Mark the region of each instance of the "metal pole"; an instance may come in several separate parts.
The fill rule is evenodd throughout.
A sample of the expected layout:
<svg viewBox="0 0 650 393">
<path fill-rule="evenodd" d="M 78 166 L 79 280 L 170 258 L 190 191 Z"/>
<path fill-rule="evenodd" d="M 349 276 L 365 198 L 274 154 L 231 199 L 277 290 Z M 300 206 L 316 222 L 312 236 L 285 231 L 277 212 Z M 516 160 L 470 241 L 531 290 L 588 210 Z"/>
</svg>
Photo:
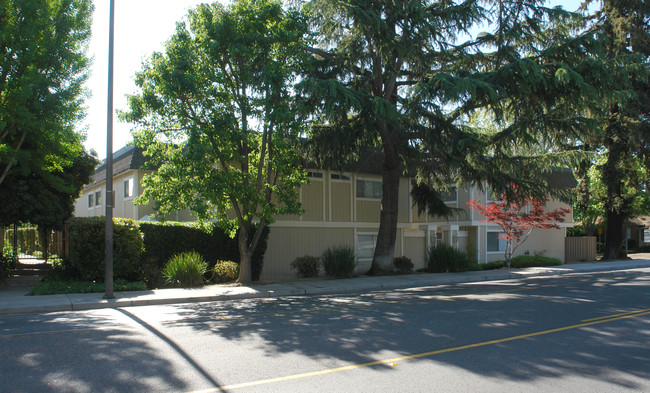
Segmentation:
<svg viewBox="0 0 650 393">
<path fill-rule="evenodd" d="M 113 57 L 114 35 L 114 0 L 110 0 L 109 44 L 108 84 L 107 125 L 107 147 L 106 166 L 105 219 L 105 292 L 104 299 L 114 299 L 113 288 L 113 178 L 113 134 Z"/>
</svg>

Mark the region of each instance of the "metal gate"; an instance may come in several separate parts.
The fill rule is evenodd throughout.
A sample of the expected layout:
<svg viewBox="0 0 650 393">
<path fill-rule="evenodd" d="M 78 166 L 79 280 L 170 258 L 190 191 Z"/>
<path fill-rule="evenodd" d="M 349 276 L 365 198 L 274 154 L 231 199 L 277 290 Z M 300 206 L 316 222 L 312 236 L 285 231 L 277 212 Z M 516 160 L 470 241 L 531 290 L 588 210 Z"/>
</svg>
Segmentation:
<svg viewBox="0 0 650 393">
<path fill-rule="evenodd" d="M 2 229 L 2 241 L 0 241 L 3 255 L 16 255 L 21 259 L 40 259 L 44 258 L 45 244 L 48 244 L 48 254 L 50 257 L 55 255 L 59 256 L 63 256 L 64 252 L 64 236 L 63 232 L 57 231 L 50 231 L 44 234 L 39 231 L 37 226 L 30 224 L 17 224 L 11 227 Z"/>
</svg>

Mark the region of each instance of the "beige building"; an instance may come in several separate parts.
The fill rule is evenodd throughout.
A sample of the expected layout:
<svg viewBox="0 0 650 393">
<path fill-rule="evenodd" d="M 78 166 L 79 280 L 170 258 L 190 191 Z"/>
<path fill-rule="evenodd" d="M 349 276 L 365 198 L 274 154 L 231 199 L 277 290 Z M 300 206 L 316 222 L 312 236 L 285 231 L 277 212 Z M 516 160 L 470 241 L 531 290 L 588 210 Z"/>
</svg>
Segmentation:
<svg viewBox="0 0 650 393">
<path fill-rule="evenodd" d="M 304 184 L 299 193 L 304 212 L 302 216 L 280 216 L 271 227 L 261 280 L 283 279 L 295 276 L 289 265 L 296 257 L 307 255 L 319 256 L 329 246 L 348 245 L 355 250 L 358 260 L 357 272 L 365 272 L 370 266 L 379 227 L 382 178 L 370 162 L 365 165 L 357 165 L 354 171 L 337 171 L 308 169 L 309 184 Z M 480 221 L 484 218 L 476 211 L 468 209 L 466 203 L 474 198 L 485 204 L 490 198 L 476 186 L 452 186 L 444 196 L 446 204 L 462 210 L 449 219 L 419 215 L 410 195 L 413 180 L 404 176 L 399 183 L 399 211 L 395 255 L 409 257 L 417 268 L 424 267 L 426 250 L 437 243 L 445 243 L 476 255 L 476 260 L 480 263 L 504 259 L 505 240 L 499 239 L 500 227 Z M 139 149 L 128 147 L 115 153 L 115 169 L 114 182 L 116 194 L 115 216 L 141 219 L 151 217 L 153 212 L 150 206 L 137 206 L 132 203 L 133 197 L 140 194 L 140 181 L 145 172 L 139 169 L 144 162 Z M 574 224 L 569 215 L 559 229 L 535 229 L 526 242 L 517 249 L 515 255 L 540 253 L 564 261 L 566 228 Z M 101 166 L 94 178 L 95 182 L 86 188 L 76 205 L 76 216 L 103 215 L 102 199 L 104 183 Z M 559 172 L 556 179 L 562 185 L 571 187 L 574 182 L 571 172 Z M 181 212 L 167 219 L 182 221 L 193 220 L 189 212 Z M 548 203 L 547 210 L 570 206 L 557 200 Z"/>
</svg>

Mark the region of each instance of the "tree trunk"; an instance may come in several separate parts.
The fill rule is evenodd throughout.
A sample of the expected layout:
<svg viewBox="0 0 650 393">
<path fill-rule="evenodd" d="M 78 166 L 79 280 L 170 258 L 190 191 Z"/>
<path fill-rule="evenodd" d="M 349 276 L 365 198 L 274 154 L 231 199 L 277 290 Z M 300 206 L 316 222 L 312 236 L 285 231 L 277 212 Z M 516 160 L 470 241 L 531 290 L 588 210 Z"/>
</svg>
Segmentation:
<svg viewBox="0 0 650 393">
<path fill-rule="evenodd" d="M 250 285 L 252 282 L 252 252 L 248 244 L 248 233 L 250 228 L 246 225 L 241 225 L 239 231 L 238 238 L 238 242 L 240 255 L 240 259 L 239 276 L 235 283 L 246 285 Z"/>
<path fill-rule="evenodd" d="M 401 173 L 401 169 L 397 161 L 385 159 L 384 166 L 382 173 L 382 192 L 380 224 L 374 255 L 371 267 L 368 273 L 370 275 L 374 275 L 395 270 L 393 264 L 396 237 L 398 216 L 398 208 L 399 182 Z"/>
<path fill-rule="evenodd" d="M 607 225 L 605 239 L 604 251 L 601 260 L 611 260 L 626 259 L 627 255 L 623 246 L 623 242 L 625 239 L 625 216 L 616 211 L 610 210 L 607 213 Z"/>
</svg>

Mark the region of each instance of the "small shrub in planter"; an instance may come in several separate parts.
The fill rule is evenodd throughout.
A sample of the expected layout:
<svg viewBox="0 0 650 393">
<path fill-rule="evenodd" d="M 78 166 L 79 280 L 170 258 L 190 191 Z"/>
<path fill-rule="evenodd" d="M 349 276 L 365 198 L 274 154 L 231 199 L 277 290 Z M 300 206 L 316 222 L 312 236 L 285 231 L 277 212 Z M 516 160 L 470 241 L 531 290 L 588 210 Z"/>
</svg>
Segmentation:
<svg viewBox="0 0 650 393">
<path fill-rule="evenodd" d="M 179 287 L 195 287 L 203 285 L 203 276 L 207 270 L 207 264 L 203 259 L 201 255 L 196 252 L 185 252 L 172 257 L 164 268 L 162 273 L 169 285 Z"/>
<path fill-rule="evenodd" d="M 314 277 L 318 276 L 319 272 L 320 262 L 319 258 L 307 255 L 297 258 L 290 264 L 291 268 L 297 271 L 297 276 L 305 278 Z"/>
<path fill-rule="evenodd" d="M 394 263 L 396 270 L 400 273 L 409 273 L 413 272 L 414 265 L 410 259 L 410 258 L 403 256 L 399 257 L 394 258 Z"/>
<path fill-rule="evenodd" d="M 212 270 L 212 281 L 216 283 L 220 283 L 234 281 L 238 278 L 239 274 L 239 266 L 236 262 L 230 261 L 217 261 L 215 265 Z"/>
<path fill-rule="evenodd" d="M 326 249 L 321 256 L 321 262 L 326 275 L 333 277 L 349 277 L 353 275 L 356 264 L 356 260 L 353 249 L 348 246 L 339 246 Z"/>
</svg>

